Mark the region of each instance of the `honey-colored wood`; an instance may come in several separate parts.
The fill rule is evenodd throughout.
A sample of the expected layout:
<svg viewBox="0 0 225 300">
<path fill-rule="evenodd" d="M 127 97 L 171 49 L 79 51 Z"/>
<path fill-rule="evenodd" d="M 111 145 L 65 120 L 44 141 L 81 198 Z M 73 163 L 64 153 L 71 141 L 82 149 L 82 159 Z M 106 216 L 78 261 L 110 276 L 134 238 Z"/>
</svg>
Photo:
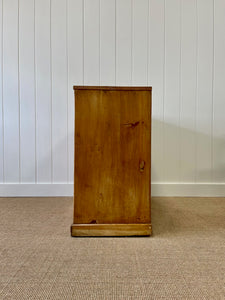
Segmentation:
<svg viewBox="0 0 225 300">
<path fill-rule="evenodd" d="M 143 86 L 135 87 L 117 86 L 84 86 L 74 86 L 73 89 L 76 90 L 99 90 L 104 91 L 102 90 L 119 91 L 151 91 L 152 89 L 152 87 L 141 87 Z"/>
<path fill-rule="evenodd" d="M 91 226 L 79 229 L 75 224 L 89 224 L 93 225 L 108 224 L 118 224 L 117 229 L 122 224 L 139 225 L 139 232 L 146 233 L 141 224 L 147 224 L 149 229 L 151 222 L 150 210 L 151 188 L 150 182 L 151 170 L 151 88 L 105 87 L 74 87 L 75 91 L 75 177 L 74 192 L 74 220 L 71 231 L 73 236 L 83 234 L 95 235 L 96 229 L 99 235 L 116 235 L 111 227 Z M 121 229 L 123 236 L 127 229 Z M 137 230 L 134 235 L 138 235 Z"/>
<path fill-rule="evenodd" d="M 71 235 L 74 236 L 147 236 L 151 235 L 151 225 L 147 224 L 73 224 L 71 227 Z"/>
</svg>

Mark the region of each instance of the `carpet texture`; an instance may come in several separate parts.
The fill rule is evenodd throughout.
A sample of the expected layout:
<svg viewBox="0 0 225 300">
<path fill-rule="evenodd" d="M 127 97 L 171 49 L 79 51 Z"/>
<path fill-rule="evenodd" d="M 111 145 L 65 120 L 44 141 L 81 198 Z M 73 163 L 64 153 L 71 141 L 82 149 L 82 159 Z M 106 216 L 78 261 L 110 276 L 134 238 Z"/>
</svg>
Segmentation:
<svg viewBox="0 0 225 300">
<path fill-rule="evenodd" d="M 225 198 L 152 198 L 152 215 L 153 237 L 123 238 L 71 238 L 70 233 L 73 211 L 73 198 L 0 198 L 0 299 L 76 299 L 105 299 L 138 299 L 225 299 Z"/>
</svg>

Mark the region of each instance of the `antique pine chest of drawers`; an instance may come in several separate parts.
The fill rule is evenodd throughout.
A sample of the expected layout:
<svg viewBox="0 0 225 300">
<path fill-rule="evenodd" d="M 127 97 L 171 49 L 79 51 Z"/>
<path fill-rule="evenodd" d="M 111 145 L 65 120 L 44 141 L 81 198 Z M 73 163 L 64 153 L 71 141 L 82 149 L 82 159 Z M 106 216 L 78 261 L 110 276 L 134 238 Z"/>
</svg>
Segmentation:
<svg viewBox="0 0 225 300">
<path fill-rule="evenodd" d="M 106 87 L 74 86 L 75 96 L 75 155 L 74 190 L 74 217 L 71 232 L 71 236 L 144 236 L 151 235 L 151 87 Z"/>
</svg>

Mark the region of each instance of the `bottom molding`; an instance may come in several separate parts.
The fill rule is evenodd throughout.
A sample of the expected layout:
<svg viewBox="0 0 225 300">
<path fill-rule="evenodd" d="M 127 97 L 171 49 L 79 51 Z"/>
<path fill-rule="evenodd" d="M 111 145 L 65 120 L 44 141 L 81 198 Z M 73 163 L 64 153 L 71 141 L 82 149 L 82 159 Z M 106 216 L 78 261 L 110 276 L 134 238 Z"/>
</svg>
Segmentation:
<svg viewBox="0 0 225 300">
<path fill-rule="evenodd" d="M 151 224 L 72 224 L 71 227 L 71 236 L 76 237 L 93 236 L 97 237 L 98 236 L 150 236 L 152 233 L 152 229 Z"/>
</svg>

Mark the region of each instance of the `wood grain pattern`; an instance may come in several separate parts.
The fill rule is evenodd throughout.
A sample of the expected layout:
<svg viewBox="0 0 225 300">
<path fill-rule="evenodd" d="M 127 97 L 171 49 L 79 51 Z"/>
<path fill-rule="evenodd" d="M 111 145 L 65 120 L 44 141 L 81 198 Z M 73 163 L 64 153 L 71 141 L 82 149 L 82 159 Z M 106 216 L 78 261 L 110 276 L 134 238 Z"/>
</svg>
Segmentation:
<svg viewBox="0 0 225 300">
<path fill-rule="evenodd" d="M 119 91 L 121 90 L 126 91 L 151 91 L 152 89 L 152 87 L 135 86 L 136 87 L 119 86 L 84 86 L 80 85 L 82 86 L 74 86 L 73 89 L 76 90 L 100 90 Z"/>
<path fill-rule="evenodd" d="M 147 224 L 73 224 L 71 227 L 71 235 L 74 236 L 147 236 L 151 235 L 152 231 L 151 225 Z"/>
<path fill-rule="evenodd" d="M 150 198 L 151 192 L 150 185 L 151 163 L 150 159 L 151 139 L 151 92 L 149 89 L 138 91 L 132 88 L 125 90 L 121 90 L 117 89 L 109 90 L 90 89 L 90 87 L 85 90 L 84 88 L 75 90 L 75 180 L 74 203 L 74 224 L 150 224 Z"/>
</svg>

